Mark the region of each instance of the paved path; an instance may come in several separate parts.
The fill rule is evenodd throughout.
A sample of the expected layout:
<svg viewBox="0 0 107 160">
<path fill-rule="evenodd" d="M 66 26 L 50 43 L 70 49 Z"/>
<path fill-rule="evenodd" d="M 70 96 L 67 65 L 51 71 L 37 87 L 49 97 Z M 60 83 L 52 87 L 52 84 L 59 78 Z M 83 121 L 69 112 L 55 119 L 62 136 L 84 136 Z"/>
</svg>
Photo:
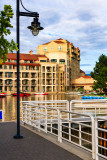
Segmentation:
<svg viewBox="0 0 107 160">
<path fill-rule="evenodd" d="M 0 160 L 81 160 L 81 159 L 73 154 L 70 153 L 56 145 L 49 141 L 34 133 L 27 129 L 23 127 L 21 127 L 21 134 L 25 137 L 22 139 L 14 139 L 13 136 L 14 135 L 16 134 L 16 123 L 12 122 L 3 122 L 5 123 L 0 123 Z"/>
</svg>

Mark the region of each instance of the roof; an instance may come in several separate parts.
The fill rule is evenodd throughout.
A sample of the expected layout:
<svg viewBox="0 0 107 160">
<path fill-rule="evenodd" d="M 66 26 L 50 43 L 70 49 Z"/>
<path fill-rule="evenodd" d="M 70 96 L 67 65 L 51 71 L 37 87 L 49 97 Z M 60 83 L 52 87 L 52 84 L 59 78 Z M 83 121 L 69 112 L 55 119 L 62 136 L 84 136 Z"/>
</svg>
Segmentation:
<svg viewBox="0 0 107 160">
<path fill-rule="evenodd" d="M 51 42 L 47 42 L 47 43 L 42 44 L 45 45 L 46 45 L 50 43 Z"/>
<path fill-rule="evenodd" d="M 61 44 L 59 43 L 65 43 L 61 41 L 57 41 L 57 40 L 53 42 Z"/>
<path fill-rule="evenodd" d="M 86 73 L 84 71 L 80 69 L 80 73 Z"/>
<path fill-rule="evenodd" d="M 20 63 L 20 65 L 29 66 L 42 66 L 40 64 L 36 63 Z M 13 62 L 4 62 L 6 63 L 2 63 L 2 65 L 17 65 L 17 63 Z"/>
<path fill-rule="evenodd" d="M 62 38 L 58 38 L 60 39 L 56 39 L 59 40 L 64 40 Z"/>
<path fill-rule="evenodd" d="M 48 58 L 44 55 L 38 55 L 34 54 L 32 55 L 28 54 L 24 54 L 20 53 L 20 60 L 26 60 L 33 61 L 37 61 L 38 59 L 38 57 L 45 57 Z M 7 59 L 16 60 L 17 60 L 17 54 L 15 53 L 8 53 L 7 55 Z"/>
<path fill-rule="evenodd" d="M 93 78 L 90 76 L 84 75 L 86 76 L 81 76 L 77 78 Z"/>
</svg>

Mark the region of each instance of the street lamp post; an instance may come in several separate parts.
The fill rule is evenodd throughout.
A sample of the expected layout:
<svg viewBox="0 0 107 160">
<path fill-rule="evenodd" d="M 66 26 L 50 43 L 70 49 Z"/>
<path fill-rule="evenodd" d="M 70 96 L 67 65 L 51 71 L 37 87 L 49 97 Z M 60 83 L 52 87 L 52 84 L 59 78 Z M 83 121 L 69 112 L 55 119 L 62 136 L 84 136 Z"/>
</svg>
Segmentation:
<svg viewBox="0 0 107 160">
<path fill-rule="evenodd" d="M 16 38 L 17 42 L 17 48 L 18 46 L 17 56 L 17 134 L 15 135 L 14 136 L 15 139 L 20 139 L 24 137 L 20 134 L 20 79 L 19 75 L 20 71 L 19 65 L 20 66 L 19 62 L 20 58 L 20 26 L 19 28 L 20 24 L 20 16 L 33 17 L 34 17 L 34 21 L 32 23 L 31 21 L 31 26 L 27 26 L 29 27 L 27 28 L 31 30 L 33 35 L 36 36 L 37 36 L 40 30 L 43 30 L 43 27 L 40 26 L 40 22 L 38 22 L 38 20 L 39 14 L 36 12 L 32 12 L 26 9 L 23 5 L 22 0 L 17 0 L 17 5 L 16 18 L 17 24 L 16 22 L 17 27 L 16 34 L 17 40 Z M 20 2 L 22 6 L 27 12 L 20 12 Z"/>
</svg>

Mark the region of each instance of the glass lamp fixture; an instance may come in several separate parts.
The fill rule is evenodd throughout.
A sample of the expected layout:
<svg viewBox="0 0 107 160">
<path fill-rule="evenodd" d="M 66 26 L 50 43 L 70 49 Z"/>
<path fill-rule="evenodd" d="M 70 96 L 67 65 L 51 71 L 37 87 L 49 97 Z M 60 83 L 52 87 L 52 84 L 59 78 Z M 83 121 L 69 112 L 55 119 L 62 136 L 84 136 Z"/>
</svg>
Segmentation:
<svg viewBox="0 0 107 160">
<path fill-rule="evenodd" d="M 38 22 L 38 18 L 36 16 L 33 20 L 35 21 L 31 22 L 31 26 L 26 27 L 29 29 L 30 29 L 33 35 L 36 36 L 39 34 L 39 31 L 44 29 L 44 28 L 40 26 L 40 22 Z"/>
</svg>

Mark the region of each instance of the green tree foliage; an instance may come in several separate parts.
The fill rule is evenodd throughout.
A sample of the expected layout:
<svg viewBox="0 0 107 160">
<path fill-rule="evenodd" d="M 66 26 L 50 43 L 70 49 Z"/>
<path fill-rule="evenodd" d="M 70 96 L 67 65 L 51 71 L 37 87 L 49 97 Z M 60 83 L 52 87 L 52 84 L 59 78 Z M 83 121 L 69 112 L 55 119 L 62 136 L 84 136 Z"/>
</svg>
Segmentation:
<svg viewBox="0 0 107 160">
<path fill-rule="evenodd" d="M 95 68 L 94 66 L 94 70 L 95 71 L 91 72 L 91 77 L 95 79 L 96 81 L 94 83 L 93 89 L 97 90 L 95 89 L 106 90 L 107 88 L 107 56 L 106 56 L 102 54 L 99 58 L 99 60 L 100 61 L 96 62 Z"/>
<path fill-rule="evenodd" d="M 14 28 L 13 27 L 10 22 L 10 19 L 13 18 L 13 11 L 10 5 L 4 5 L 4 10 L 0 12 L 0 62 L 1 64 L 3 60 L 4 63 L 7 59 L 7 55 L 9 51 L 13 53 L 13 50 L 17 50 L 17 46 L 15 42 L 14 43 L 13 38 L 10 43 L 7 39 L 5 39 L 6 36 L 11 34 L 10 29 L 10 28 Z"/>
</svg>

